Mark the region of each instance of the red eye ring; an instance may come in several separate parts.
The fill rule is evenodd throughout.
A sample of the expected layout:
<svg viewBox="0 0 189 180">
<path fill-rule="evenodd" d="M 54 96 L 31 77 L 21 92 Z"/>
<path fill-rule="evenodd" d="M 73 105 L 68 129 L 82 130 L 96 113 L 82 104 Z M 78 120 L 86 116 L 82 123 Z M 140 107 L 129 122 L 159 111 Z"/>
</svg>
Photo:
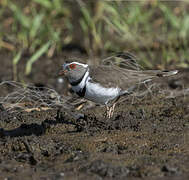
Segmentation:
<svg viewBox="0 0 189 180">
<path fill-rule="evenodd" d="M 76 68 L 76 64 L 71 64 L 68 66 L 72 69 L 75 69 Z"/>
</svg>

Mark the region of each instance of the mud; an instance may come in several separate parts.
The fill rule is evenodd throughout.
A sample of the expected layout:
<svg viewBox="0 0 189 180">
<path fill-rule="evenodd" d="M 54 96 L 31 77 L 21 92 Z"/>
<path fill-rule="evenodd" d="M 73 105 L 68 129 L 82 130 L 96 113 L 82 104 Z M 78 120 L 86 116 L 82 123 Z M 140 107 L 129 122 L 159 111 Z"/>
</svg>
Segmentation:
<svg viewBox="0 0 189 180">
<path fill-rule="evenodd" d="M 24 112 L 19 109 L 15 112 L 7 112 L 1 104 L 0 112 L 0 179 L 31 179 L 124 179 L 128 178 L 133 179 L 189 179 L 189 99 L 188 92 L 189 72 L 181 70 L 178 76 L 158 82 L 158 91 L 147 94 L 145 97 L 137 98 L 130 97 L 127 101 L 118 103 L 116 107 L 114 116 L 110 119 L 104 117 L 105 107 L 95 106 L 86 110 L 79 111 L 75 110 L 75 114 L 83 114 L 79 118 L 75 118 L 63 108 L 55 108 L 44 111 L 38 111 Z M 51 87 L 60 92 L 61 88 L 55 75 L 59 69 L 59 65 L 64 62 L 59 57 L 52 60 L 43 59 L 35 64 L 33 73 L 28 77 L 23 77 L 24 67 L 21 61 L 19 78 L 27 82 L 39 83 Z M 10 57 L 1 55 L 8 60 L 0 67 L 1 77 L 1 81 L 12 79 L 12 67 Z M 10 91 L 0 90 L 4 95 Z"/>
</svg>

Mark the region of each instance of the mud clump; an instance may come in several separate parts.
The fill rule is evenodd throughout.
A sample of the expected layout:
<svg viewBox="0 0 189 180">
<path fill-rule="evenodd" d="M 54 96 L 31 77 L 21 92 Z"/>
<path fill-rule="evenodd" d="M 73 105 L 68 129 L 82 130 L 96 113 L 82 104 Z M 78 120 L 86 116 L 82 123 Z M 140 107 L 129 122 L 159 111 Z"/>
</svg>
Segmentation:
<svg viewBox="0 0 189 180">
<path fill-rule="evenodd" d="M 188 122 L 188 118 L 187 99 L 178 98 L 162 100 L 162 96 L 153 98 L 126 105 L 123 102 L 116 107 L 117 111 L 112 119 L 107 119 L 103 116 L 103 109 L 99 110 L 100 106 L 84 112 L 84 117 L 79 119 L 75 119 L 56 109 L 48 111 L 25 113 L 21 112 L 17 114 L 1 111 L 0 122 L 1 126 L 0 137 L 0 165 L 1 177 L 14 177 L 14 174 L 20 175 L 23 174 L 27 175 L 34 174 L 36 178 L 73 178 L 77 176 L 84 178 L 123 178 L 128 177 L 137 178 L 149 176 L 152 177 L 160 177 L 164 176 L 172 178 L 175 176 L 180 176 L 186 179 L 184 174 L 188 174 L 189 160 L 189 155 L 187 149 L 189 148 L 188 139 L 188 133 L 189 129 Z M 94 111 L 102 112 L 94 115 Z"/>
<path fill-rule="evenodd" d="M 119 166 L 113 166 L 108 163 L 106 163 L 100 160 L 97 160 L 93 162 L 88 166 L 90 167 L 86 167 L 87 171 L 92 172 L 90 173 L 94 173 L 102 177 L 124 177 L 128 176 L 129 172 L 130 172 L 128 168 Z"/>
</svg>

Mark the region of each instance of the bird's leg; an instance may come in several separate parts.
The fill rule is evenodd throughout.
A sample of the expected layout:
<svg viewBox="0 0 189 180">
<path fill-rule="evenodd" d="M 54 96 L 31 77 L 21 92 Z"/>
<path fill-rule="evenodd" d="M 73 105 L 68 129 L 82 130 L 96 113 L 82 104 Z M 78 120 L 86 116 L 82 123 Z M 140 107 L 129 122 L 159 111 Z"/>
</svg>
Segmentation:
<svg viewBox="0 0 189 180">
<path fill-rule="evenodd" d="M 109 114 L 110 108 L 107 104 L 106 107 L 106 115 L 105 116 L 109 118 Z"/>
<path fill-rule="evenodd" d="M 110 117 L 113 117 L 115 107 L 116 103 L 114 103 L 111 108 Z"/>
<path fill-rule="evenodd" d="M 107 104 L 106 107 L 106 117 L 110 118 L 109 119 L 113 116 L 116 103 L 114 103 L 110 108 Z"/>
</svg>

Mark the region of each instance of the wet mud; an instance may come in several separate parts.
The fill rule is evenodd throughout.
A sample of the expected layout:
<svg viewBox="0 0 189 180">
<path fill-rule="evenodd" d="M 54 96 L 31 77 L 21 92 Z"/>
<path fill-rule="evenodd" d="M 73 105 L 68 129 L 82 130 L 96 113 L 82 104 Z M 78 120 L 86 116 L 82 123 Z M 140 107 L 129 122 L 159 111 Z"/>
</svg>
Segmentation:
<svg viewBox="0 0 189 180">
<path fill-rule="evenodd" d="M 24 112 L 19 109 L 14 112 L 8 112 L 1 104 L 0 111 L 0 179 L 19 179 L 26 177 L 25 179 L 124 179 L 128 178 L 133 179 L 189 179 L 189 96 L 187 86 L 189 79 L 189 72 L 181 70 L 178 76 L 157 82 L 159 87 L 157 92 L 150 93 L 144 97 L 140 98 L 129 97 L 126 101 L 118 103 L 115 110 L 114 116 L 110 119 L 104 117 L 105 107 L 95 106 L 87 109 L 75 110 L 75 114 L 82 114 L 82 116 L 72 116 L 64 107 L 38 111 Z M 34 83 L 41 83 L 55 88 L 55 90 L 60 91 L 55 74 L 58 70 L 54 71 L 44 67 L 54 66 L 55 70 L 63 61 L 59 59 L 54 61 L 50 60 L 43 60 L 36 63 L 34 72 L 30 77 L 26 77 L 25 81 L 29 80 Z M 1 81 L 7 78 L 11 79 L 11 64 L 6 63 L 7 68 L 6 72 L 1 71 Z"/>
</svg>

